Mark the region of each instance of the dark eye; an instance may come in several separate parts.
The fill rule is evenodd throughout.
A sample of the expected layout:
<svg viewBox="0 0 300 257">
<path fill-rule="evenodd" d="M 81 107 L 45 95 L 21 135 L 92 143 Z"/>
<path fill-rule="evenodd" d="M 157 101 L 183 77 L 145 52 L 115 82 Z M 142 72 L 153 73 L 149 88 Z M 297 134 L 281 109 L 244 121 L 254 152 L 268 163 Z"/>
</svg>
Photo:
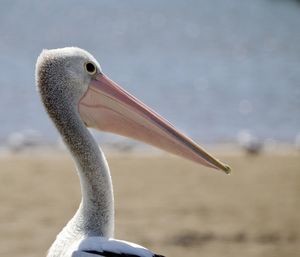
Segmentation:
<svg viewBox="0 0 300 257">
<path fill-rule="evenodd" d="M 84 66 L 86 71 L 91 75 L 94 75 L 95 74 L 97 70 L 95 64 L 91 62 L 86 62 Z"/>
</svg>

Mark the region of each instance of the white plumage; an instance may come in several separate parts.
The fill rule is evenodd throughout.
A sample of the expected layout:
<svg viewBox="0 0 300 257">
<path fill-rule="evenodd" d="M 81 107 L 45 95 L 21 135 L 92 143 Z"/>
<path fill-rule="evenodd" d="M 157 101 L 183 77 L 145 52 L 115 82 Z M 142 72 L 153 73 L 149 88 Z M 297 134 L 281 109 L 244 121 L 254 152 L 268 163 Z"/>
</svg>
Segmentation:
<svg viewBox="0 0 300 257">
<path fill-rule="evenodd" d="M 83 240 L 77 245 L 72 249 L 73 253 L 72 257 L 81 257 L 85 256 L 90 257 L 97 255 L 95 252 L 98 252 L 99 255 L 105 254 L 101 256 L 105 256 L 108 254 L 113 254 L 122 256 L 127 255 L 148 257 L 159 256 L 161 255 L 155 255 L 147 249 L 139 245 L 129 242 L 120 240 L 112 239 L 108 239 L 101 237 L 90 237 Z"/>
<path fill-rule="evenodd" d="M 36 77 L 38 90 L 46 110 L 62 137 L 76 164 L 81 186 L 82 200 L 78 209 L 74 216 L 59 234 L 48 252 L 48 257 L 94 257 L 98 256 L 111 257 L 162 257 L 138 245 L 123 241 L 112 239 L 114 235 L 114 200 L 110 172 L 105 156 L 88 130 L 86 126 L 115 133 L 140 140 L 207 166 L 222 170 L 229 174 L 230 168 L 211 156 L 193 141 L 176 130 L 172 125 L 133 96 L 127 92 L 103 74 L 100 66 L 92 55 L 80 48 L 62 48 L 64 49 L 46 50 L 39 56 L 36 67 Z"/>
</svg>

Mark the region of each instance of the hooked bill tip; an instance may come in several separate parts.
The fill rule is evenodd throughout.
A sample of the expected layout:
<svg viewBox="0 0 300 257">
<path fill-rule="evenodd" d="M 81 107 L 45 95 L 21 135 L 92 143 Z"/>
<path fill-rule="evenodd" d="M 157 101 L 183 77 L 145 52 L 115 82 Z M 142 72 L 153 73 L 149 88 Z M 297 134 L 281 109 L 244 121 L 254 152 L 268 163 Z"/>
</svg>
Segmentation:
<svg viewBox="0 0 300 257">
<path fill-rule="evenodd" d="M 224 166 L 223 164 L 223 169 L 222 170 L 228 175 L 232 174 L 231 173 L 231 167 L 230 166 L 225 164 Z"/>
</svg>

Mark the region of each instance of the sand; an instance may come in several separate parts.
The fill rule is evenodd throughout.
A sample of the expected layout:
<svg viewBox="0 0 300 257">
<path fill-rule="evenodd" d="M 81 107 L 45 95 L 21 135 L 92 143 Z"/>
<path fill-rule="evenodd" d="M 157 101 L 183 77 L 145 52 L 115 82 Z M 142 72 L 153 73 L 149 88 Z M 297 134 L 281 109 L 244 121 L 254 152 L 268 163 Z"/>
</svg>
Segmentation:
<svg viewBox="0 0 300 257">
<path fill-rule="evenodd" d="M 115 193 L 116 213 L 116 237 L 141 244 L 157 252 L 170 257 L 181 257 L 185 256 L 196 257 L 202 256 L 211 257 L 257 256 L 268 257 L 295 257 L 300 255 L 300 157 L 299 153 L 279 154 L 264 154 L 257 156 L 246 156 L 240 153 L 230 154 L 222 153 L 217 156 L 231 164 L 234 173 L 229 176 L 181 159 L 165 155 L 160 156 L 122 155 L 110 155 L 108 159 L 111 168 Z M 57 234 L 77 208 L 80 198 L 79 186 L 73 163 L 67 154 L 63 153 L 56 154 L 35 152 L 22 154 L 8 154 L 0 156 L 0 229 L 0 256 L 44 257 L 48 248 Z"/>
</svg>

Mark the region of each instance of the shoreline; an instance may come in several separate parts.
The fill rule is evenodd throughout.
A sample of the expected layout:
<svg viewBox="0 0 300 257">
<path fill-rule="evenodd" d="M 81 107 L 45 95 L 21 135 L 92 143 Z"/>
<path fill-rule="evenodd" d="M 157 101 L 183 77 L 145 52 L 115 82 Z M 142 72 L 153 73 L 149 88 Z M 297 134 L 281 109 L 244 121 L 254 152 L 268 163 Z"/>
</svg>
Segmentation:
<svg viewBox="0 0 300 257">
<path fill-rule="evenodd" d="M 232 143 L 228 144 L 212 144 L 204 145 L 203 148 L 213 155 L 230 156 L 241 155 L 239 156 L 248 155 L 256 156 L 261 155 L 300 155 L 300 150 L 296 148 L 293 144 L 285 143 L 281 143 L 269 145 L 265 145 L 260 152 L 252 154 L 247 152 L 243 147 L 237 144 Z M 110 156 L 120 156 L 124 155 L 133 156 L 138 156 L 163 157 L 174 156 L 174 155 L 167 153 L 162 150 L 146 145 L 144 146 L 143 144 L 131 147 L 121 147 L 108 145 L 100 146 L 105 155 Z M 0 147 L 0 158 L 11 156 L 30 156 L 33 154 L 41 156 L 46 155 L 68 155 L 69 153 L 67 149 L 63 146 L 49 145 L 47 146 L 35 146 L 25 147 L 21 149 L 12 149 L 4 146 Z"/>
</svg>

